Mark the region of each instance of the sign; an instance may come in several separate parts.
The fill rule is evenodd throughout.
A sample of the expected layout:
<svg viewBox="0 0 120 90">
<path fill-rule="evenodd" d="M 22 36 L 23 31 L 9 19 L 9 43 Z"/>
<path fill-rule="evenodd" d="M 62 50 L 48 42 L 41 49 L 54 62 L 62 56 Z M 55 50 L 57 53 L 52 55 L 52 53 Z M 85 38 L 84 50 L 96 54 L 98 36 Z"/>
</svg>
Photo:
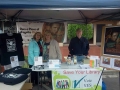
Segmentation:
<svg viewBox="0 0 120 90">
<path fill-rule="evenodd" d="M 42 57 L 34 57 L 34 66 L 43 65 L 43 62 Z"/>
<path fill-rule="evenodd" d="M 68 90 L 95 90 L 97 84 L 100 76 L 101 75 L 101 71 L 96 69 L 61 69 L 63 70 L 52 71 L 52 78 L 53 84 L 52 84 L 53 86 L 53 90 L 65 90 L 63 89 Z M 96 90 L 102 90 L 102 79 L 100 79 L 100 81 Z"/>
<path fill-rule="evenodd" d="M 49 68 L 60 68 L 60 61 L 58 60 L 49 60 Z"/>
<path fill-rule="evenodd" d="M 14 67 L 19 66 L 18 57 L 19 56 L 12 56 L 10 57 L 11 65 L 12 69 Z"/>
<path fill-rule="evenodd" d="M 23 43 L 24 43 L 28 44 L 31 39 L 32 37 L 33 39 L 33 35 L 37 32 L 42 32 L 42 27 L 43 23 L 35 22 L 16 22 L 17 28 L 17 32 L 20 33 L 21 33 L 23 39 Z"/>
<path fill-rule="evenodd" d="M 57 23 L 50 22 L 48 23 L 44 22 L 46 23 L 34 22 L 16 22 L 17 28 L 17 32 L 20 33 L 21 33 L 23 39 L 23 43 L 26 44 L 28 44 L 31 39 L 32 37 L 33 39 L 33 35 L 37 32 L 41 32 L 42 34 L 43 37 L 44 35 L 47 31 L 51 32 L 53 38 L 60 43 L 64 43 L 67 42 L 67 23 L 55 22 Z"/>
</svg>

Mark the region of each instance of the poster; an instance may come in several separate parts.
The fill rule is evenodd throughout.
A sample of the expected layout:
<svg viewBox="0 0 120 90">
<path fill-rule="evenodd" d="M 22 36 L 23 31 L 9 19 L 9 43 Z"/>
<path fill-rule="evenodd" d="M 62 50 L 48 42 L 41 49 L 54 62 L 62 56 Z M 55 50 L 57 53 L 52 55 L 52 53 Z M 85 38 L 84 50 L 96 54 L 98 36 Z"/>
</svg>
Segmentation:
<svg viewBox="0 0 120 90">
<path fill-rule="evenodd" d="M 60 42 L 64 42 L 65 30 L 65 26 L 67 26 L 63 23 L 55 22 L 57 23 L 45 23 L 43 24 L 42 33 L 44 36 L 45 32 L 50 31 L 52 35 L 52 36 L 56 41 Z"/>
<path fill-rule="evenodd" d="M 108 68 L 112 68 L 112 62 L 113 58 L 109 57 L 101 56 L 100 66 L 107 67 Z"/>
<path fill-rule="evenodd" d="M 120 54 L 120 27 L 116 27 L 118 26 L 114 27 L 107 27 L 104 34 L 104 44 L 103 51 L 103 55 L 110 55 L 119 56 Z"/>
<path fill-rule="evenodd" d="M 96 69 L 61 69 L 63 70 L 52 71 L 52 80 L 53 90 L 95 90 L 97 84 L 100 76 L 101 75 L 101 71 Z M 101 78 L 97 88 L 96 90 L 102 90 L 102 78 Z"/>
<path fill-rule="evenodd" d="M 120 59 L 118 58 L 114 58 L 112 62 L 112 68 L 118 70 L 120 70 Z"/>
<path fill-rule="evenodd" d="M 17 32 L 20 33 L 21 33 L 23 39 L 23 43 L 28 44 L 31 39 L 36 32 L 41 32 L 43 37 L 45 36 L 45 32 L 49 31 L 50 32 L 51 32 L 53 38 L 60 43 L 64 43 L 67 42 L 67 23 L 55 22 L 57 23 L 50 22 L 48 23 L 44 22 L 46 23 L 34 22 L 16 22 L 17 28 Z"/>
<path fill-rule="evenodd" d="M 43 23 L 35 22 L 16 22 L 17 28 L 17 32 L 20 33 L 21 33 L 23 40 L 23 41 L 24 44 L 28 44 L 31 39 L 32 37 L 33 39 L 33 35 L 37 32 L 42 32 L 42 27 Z"/>
</svg>

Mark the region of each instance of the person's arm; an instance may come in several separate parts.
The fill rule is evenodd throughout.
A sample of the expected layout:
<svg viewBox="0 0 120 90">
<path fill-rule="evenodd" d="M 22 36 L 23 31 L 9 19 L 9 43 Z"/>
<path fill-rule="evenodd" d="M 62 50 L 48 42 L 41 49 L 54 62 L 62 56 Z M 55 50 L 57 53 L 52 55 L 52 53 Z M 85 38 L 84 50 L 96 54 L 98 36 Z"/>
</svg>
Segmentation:
<svg viewBox="0 0 120 90">
<path fill-rule="evenodd" d="M 57 41 L 55 41 L 55 44 L 57 53 L 58 59 L 62 61 L 62 56 L 59 45 Z"/>
<path fill-rule="evenodd" d="M 73 40 L 72 38 L 68 47 L 69 51 L 69 54 L 73 55 Z"/>
<path fill-rule="evenodd" d="M 31 40 L 28 47 L 28 51 L 29 57 L 33 60 L 34 60 L 34 56 L 33 49 L 33 42 Z"/>
</svg>

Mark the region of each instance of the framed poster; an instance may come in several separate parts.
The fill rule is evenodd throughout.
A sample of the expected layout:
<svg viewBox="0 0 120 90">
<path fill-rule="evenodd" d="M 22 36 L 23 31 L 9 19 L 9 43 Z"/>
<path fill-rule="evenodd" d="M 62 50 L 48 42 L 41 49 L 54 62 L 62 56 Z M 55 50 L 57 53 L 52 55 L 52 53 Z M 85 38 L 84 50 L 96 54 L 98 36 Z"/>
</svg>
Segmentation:
<svg viewBox="0 0 120 90">
<path fill-rule="evenodd" d="M 112 27 L 107 27 L 103 29 L 102 34 L 102 55 L 111 56 L 120 57 L 120 26 L 116 26 Z"/>
<path fill-rule="evenodd" d="M 101 56 L 100 66 L 110 68 L 112 67 L 112 58 L 110 57 Z"/>
<path fill-rule="evenodd" d="M 120 59 L 118 58 L 114 58 L 112 62 L 112 68 L 118 70 L 120 70 Z"/>
</svg>

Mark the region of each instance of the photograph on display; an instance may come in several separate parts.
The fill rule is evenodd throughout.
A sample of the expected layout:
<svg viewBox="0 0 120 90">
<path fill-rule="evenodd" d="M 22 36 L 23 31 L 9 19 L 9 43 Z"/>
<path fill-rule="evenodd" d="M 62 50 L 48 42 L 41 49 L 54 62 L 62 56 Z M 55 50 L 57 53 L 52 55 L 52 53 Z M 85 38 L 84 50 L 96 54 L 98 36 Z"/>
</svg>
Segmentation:
<svg viewBox="0 0 120 90">
<path fill-rule="evenodd" d="M 69 80 L 67 79 L 57 79 L 56 82 L 56 88 L 61 90 L 64 89 L 68 89 L 69 87 Z"/>
<path fill-rule="evenodd" d="M 104 57 L 102 61 L 104 65 L 105 64 L 110 65 L 110 58 Z"/>
<path fill-rule="evenodd" d="M 118 26 L 114 27 L 108 27 L 105 29 L 104 38 L 104 44 L 103 51 L 103 55 L 110 55 L 119 56 L 120 54 L 120 27 L 116 27 Z"/>
<path fill-rule="evenodd" d="M 112 67 L 113 69 L 120 70 L 120 59 L 116 58 L 114 58 L 112 62 Z"/>
<path fill-rule="evenodd" d="M 63 42 L 65 33 L 65 27 L 64 23 L 58 23 L 60 22 L 52 23 L 46 22 L 48 23 L 44 23 L 42 29 L 42 33 L 44 36 L 45 32 L 49 31 L 47 32 L 51 32 L 52 36 L 55 40 L 59 42 Z"/>
<path fill-rule="evenodd" d="M 112 58 L 110 57 L 101 56 L 100 66 L 107 67 L 107 68 L 111 68 L 112 60 Z"/>
<path fill-rule="evenodd" d="M 120 69 L 120 60 L 116 59 L 114 61 L 114 65 L 115 67 L 119 67 Z"/>
</svg>

